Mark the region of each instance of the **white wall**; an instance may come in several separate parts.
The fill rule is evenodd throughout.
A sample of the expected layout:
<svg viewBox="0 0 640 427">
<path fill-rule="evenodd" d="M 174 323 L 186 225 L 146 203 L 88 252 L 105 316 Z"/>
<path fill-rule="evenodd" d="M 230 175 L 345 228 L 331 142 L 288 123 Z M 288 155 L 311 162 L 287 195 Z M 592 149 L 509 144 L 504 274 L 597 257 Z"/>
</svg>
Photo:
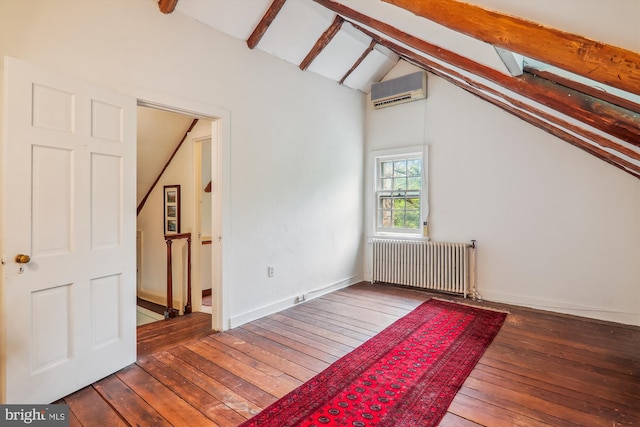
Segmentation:
<svg viewBox="0 0 640 427">
<path fill-rule="evenodd" d="M 230 319 L 236 324 L 293 303 L 296 296 L 332 285 L 341 286 L 361 280 L 363 141 L 364 95 L 255 50 L 249 50 L 245 43 L 212 30 L 179 14 L 162 15 L 153 0 L 53 1 L 1 0 L 0 5 L 0 54 L 13 56 L 44 67 L 55 69 L 109 88 L 135 87 L 198 103 L 220 106 L 231 113 L 231 153 L 226 153 L 231 163 L 224 165 L 230 176 L 230 190 L 225 229 L 230 231 L 223 238 Z M 275 277 L 267 278 L 267 265 L 275 265 Z"/>
<path fill-rule="evenodd" d="M 478 291 L 486 299 L 632 324 L 640 326 L 640 180 L 546 133 L 433 75 L 428 75 L 428 100 L 377 110 L 367 107 L 367 152 L 391 147 L 429 144 L 430 237 L 437 241 L 478 241 Z M 416 70 L 401 62 L 390 76 L 402 75 Z M 365 230 L 372 231 L 372 216 L 367 212 Z M 369 197 L 365 206 L 374 206 Z"/>
</svg>

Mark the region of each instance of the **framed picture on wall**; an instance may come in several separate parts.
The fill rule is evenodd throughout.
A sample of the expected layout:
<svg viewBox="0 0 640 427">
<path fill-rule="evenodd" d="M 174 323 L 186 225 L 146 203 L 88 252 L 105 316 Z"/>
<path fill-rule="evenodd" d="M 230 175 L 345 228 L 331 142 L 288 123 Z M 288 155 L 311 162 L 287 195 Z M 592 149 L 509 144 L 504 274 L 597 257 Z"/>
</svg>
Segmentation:
<svg viewBox="0 0 640 427">
<path fill-rule="evenodd" d="M 164 188 L 164 234 L 176 234 L 180 233 L 180 185 L 166 185 Z"/>
</svg>

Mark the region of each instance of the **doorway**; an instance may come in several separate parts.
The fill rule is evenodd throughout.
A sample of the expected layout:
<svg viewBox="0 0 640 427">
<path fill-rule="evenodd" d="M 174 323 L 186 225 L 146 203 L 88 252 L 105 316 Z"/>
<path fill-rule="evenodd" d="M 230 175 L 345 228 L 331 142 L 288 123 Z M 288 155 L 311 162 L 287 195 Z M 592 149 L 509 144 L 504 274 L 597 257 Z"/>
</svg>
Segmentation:
<svg viewBox="0 0 640 427">
<path fill-rule="evenodd" d="M 180 233 L 191 233 L 191 247 L 192 311 L 212 312 L 212 328 L 218 330 L 224 329 L 225 307 L 223 303 L 222 264 L 222 232 L 223 168 L 220 156 L 224 129 L 228 126 L 224 117 L 216 117 L 212 114 L 216 109 L 205 105 L 198 113 L 188 108 L 169 108 L 164 104 L 138 100 L 138 232 L 137 236 L 138 248 L 137 294 L 162 306 L 166 306 L 166 245 L 163 232 L 163 186 L 168 185 L 180 185 L 181 201 Z M 172 264 L 179 278 L 186 277 L 186 241 L 176 247 L 174 242 Z M 173 294 L 174 308 L 183 307 L 187 298 L 185 286 Z M 202 289 L 209 289 L 211 306 L 202 310 Z M 206 179 L 212 183 L 213 191 L 204 193 L 205 187 L 201 183 Z M 166 126 L 174 122 L 173 138 L 167 137 Z M 164 320 L 164 315 L 154 314 L 147 321 Z M 149 315 L 148 309 L 143 308 L 141 317 Z M 179 286 L 186 281 L 173 279 Z M 208 209 L 203 209 L 203 204 L 208 204 Z"/>
</svg>

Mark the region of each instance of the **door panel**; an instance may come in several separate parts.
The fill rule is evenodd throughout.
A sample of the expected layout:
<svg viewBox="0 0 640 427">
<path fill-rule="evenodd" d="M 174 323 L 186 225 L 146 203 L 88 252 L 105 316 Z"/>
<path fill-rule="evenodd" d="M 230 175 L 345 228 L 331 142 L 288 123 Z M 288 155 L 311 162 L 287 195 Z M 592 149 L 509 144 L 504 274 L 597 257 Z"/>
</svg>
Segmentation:
<svg viewBox="0 0 640 427">
<path fill-rule="evenodd" d="M 91 191 L 92 195 L 91 218 L 91 250 L 97 250 L 115 248 L 120 246 L 122 236 L 123 194 L 124 185 L 122 181 L 122 161 L 121 157 L 93 153 L 91 161 Z"/>
<path fill-rule="evenodd" d="M 65 132 L 74 134 L 75 100 L 74 95 L 59 89 L 34 83 L 33 88 L 33 117 L 32 121 L 34 127 Z"/>
<path fill-rule="evenodd" d="M 74 193 L 73 182 L 73 150 L 50 147 L 34 146 L 32 150 L 32 210 L 33 214 L 32 227 L 33 246 L 32 257 L 36 258 L 45 256 L 67 254 L 71 252 L 72 240 L 72 202 Z"/>
<path fill-rule="evenodd" d="M 92 317 L 91 321 L 92 329 L 92 349 L 96 349 L 121 339 L 121 326 L 119 322 L 114 322 L 113 319 L 119 319 L 120 304 L 119 297 L 121 290 L 121 275 L 110 276 L 92 279 L 91 284 L 91 295 Z"/>
<path fill-rule="evenodd" d="M 4 317 L 7 327 L 5 342 L 6 403 L 49 403 L 114 372 L 135 361 L 136 348 L 135 333 L 135 168 L 136 99 L 10 58 L 5 58 L 5 133 L 3 138 L 2 203 L 4 221 L 2 230 Z M 30 263 L 19 264 L 15 258 L 17 253 L 31 256 Z"/>
<path fill-rule="evenodd" d="M 32 341 L 33 354 L 32 359 L 32 373 L 39 373 L 44 372 L 58 365 L 69 361 L 72 357 L 71 303 L 71 285 L 63 285 L 32 292 L 32 299 L 31 303 L 32 311 L 31 322 L 33 326 Z M 50 310 L 52 303 L 57 310 Z"/>
</svg>

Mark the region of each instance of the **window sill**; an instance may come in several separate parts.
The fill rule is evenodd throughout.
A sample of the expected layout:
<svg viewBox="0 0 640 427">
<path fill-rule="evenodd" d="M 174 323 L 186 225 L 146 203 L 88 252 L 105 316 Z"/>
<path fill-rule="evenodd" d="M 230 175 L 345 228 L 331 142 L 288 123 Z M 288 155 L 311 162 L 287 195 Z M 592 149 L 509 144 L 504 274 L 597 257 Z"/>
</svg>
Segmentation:
<svg viewBox="0 0 640 427">
<path fill-rule="evenodd" d="M 419 241 L 428 241 L 431 239 L 427 236 L 410 234 L 394 233 L 380 233 L 376 234 L 367 236 L 368 243 L 372 243 L 372 239 L 383 239 L 396 240 Z"/>
</svg>

